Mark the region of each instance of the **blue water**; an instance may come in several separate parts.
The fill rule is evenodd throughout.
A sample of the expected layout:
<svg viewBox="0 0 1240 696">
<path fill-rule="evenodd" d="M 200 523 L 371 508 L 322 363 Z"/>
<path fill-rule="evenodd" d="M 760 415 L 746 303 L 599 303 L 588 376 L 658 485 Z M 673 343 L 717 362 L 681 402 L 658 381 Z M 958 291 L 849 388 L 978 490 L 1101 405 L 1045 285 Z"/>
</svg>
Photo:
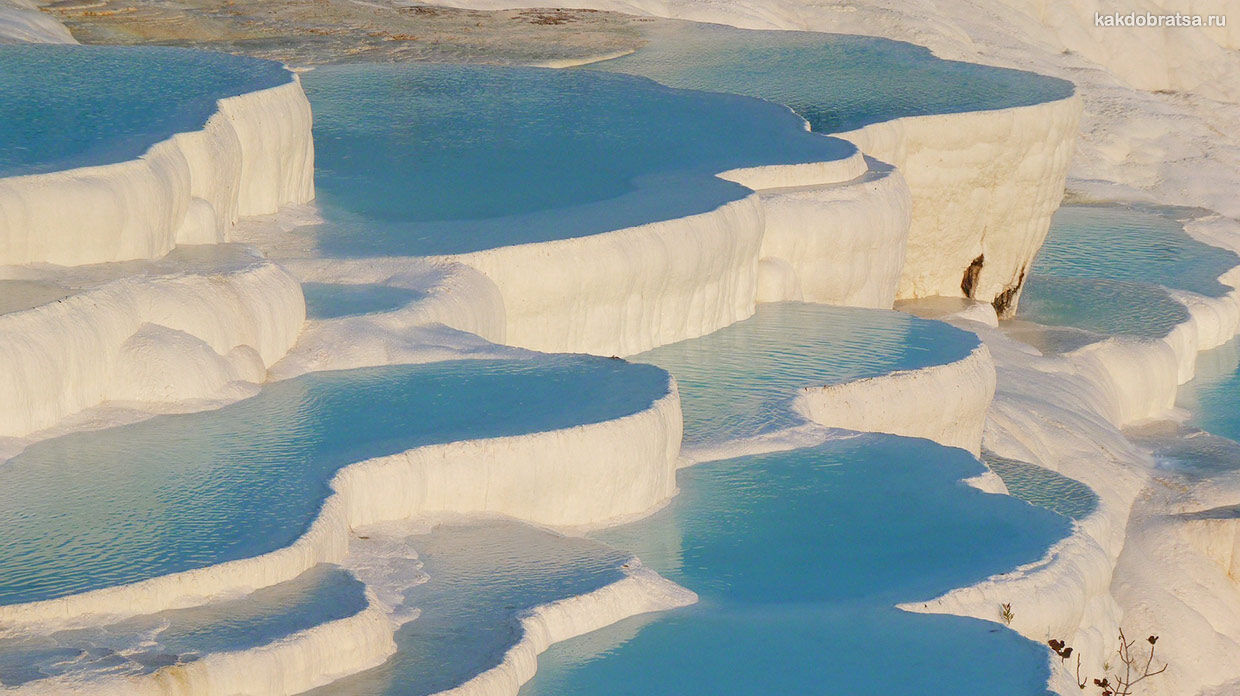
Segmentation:
<svg viewBox="0 0 1240 696">
<path fill-rule="evenodd" d="M 1156 338 L 1164 336 L 1178 325 L 1190 319 L 1187 309 L 1159 285 L 1094 278 L 1061 277 L 1034 273 L 1025 284 L 1016 315 L 1019 319 L 1049 326 L 1066 326 L 1090 332 L 1097 340 L 1116 335 Z"/>
<path fill-rule="evenodd" d="M 1191 424 L 1223 438 L 1240 441 L 1240 409 L 1236 406 L 1240 398 L 1240 339 L 1234 339 L 1215 349 L 1198 354 L 1195 377 L 1179 389 L 1176 405 L 1189 411 Z"/>
<path fill-rule="evenodd" d="M 984 459 L 989 468 L 1001 478 L 1012 496 L 1075 520 L 1083 519 L 1097 509 L 1098 496 L 1086 485 L 1055 472 L 1032 464 L 984 453 Z"/>
<path fill-rule="evenodd" d="M 981 464 L 965 452 L 896 436 L 866 435 L 813 448 L 697 465 L 679 472 L 680 495 L 667 508 L 641 522 L 600 533 L 598 539 L 633 552 L 663 574 L 700 594 L 701 603 L 645 621 L 621 623 L 586 639 L 555 646 L 540 659 L 540 671 L 522 694 L 724 694 L 821 693 L 870 695 L 889 692 L 916 694 L 1045 694 L 1046 649 L 992 623 L 956 617 L 910 614 L 893 609 L 894 603 L 923 600 L 1037 559 L 1071 528 L 1065 518 L 1011 497 L 984 494 L 959 482 L 982 471 Z"/>
<path fill-rule="evenodd" d="M 1194 378 L 1178 389 L 1176 406 L 1187 411 L 1189 416 L 1185 422 L 1162 422 L 1131 429 L 1126 433 L 1131 440 L 1153 452 L 1160 468 L 1190 480 L 1208 479 L 1217 477 L 1232 478 L 1240 468 L 1240 410 L 1236 407 L 1240 394 L 1240 339 L 1233 339 L 1222 346 L 1198 354 Z"/>
<path fill-rule="evenodd" d="M 633 54 L 589 66 L 594 69 L 617 71 L 647 76 L 669 86 L 748 95 L 787 105 L 805 118 L 816 132 L 840 132 L 899 117 L 1016 107 L 1065 98 L 1071 95 L 1074 87 L 1066 81 L 1026 72 L 937 59 L 925 47 L 877 38 L 824 33 L 742 30 L 724 26 L 684 22 L 644 28 L 650 43 Z"/>
<path fill-rule="evenodd" d="M 895 610 L 896 603 L 927 599 L 1042 557 L 1048 547 L 1071 531 L 1068 518 L 1010 497 L 984 494 L 959 482 L 984 470 L 970 454 L 924 441 L 883 435 L 864 435 L 807 449 L 700 464 L 679 472 L 680 496 L 650 519 L 597 534 L 599 540 L 633 553 L 660 572 L 700 594 L 702 602 L 688 609 L 631 620 L 552 648 L 541 660 L 539 674 L 522 694 L 653 694 L 881 693 L 891 683 L 908 693 L 975 694 L 980 683 L 998 694 L 1044 694 L 1046 649 L 990 623 L 955 617 L 916 615 Z M 942 324 L 891 312 L 790 304 L 762 305 L 754 318 L 700 339 L 658 349 L 637 357 L 667 367 L 677 379 L 685 409 L 687 441 L 743 437 L 795 422 L 786 407 L 797 388 L 960 359 L 978 344 L 975 336 Z"/>
<path fill-rule="evenodd" d="M 21 44 L 0 47 L 0 167 L 0 177 L 39 173 L 83 166 L 112 163 L 136 158 L 153 144 L 179 132 L 198 130 L 214 112 L 216 100 L 289 82 L 293 76 L 278 63 L 218 53 L 161 47 L 118 47 Z"/>
<path fill-rule="evenodd" d="M 315 283 L 308 282 L 301 284 L 306 304 L 307 317 L 313 319 L 329 319 L 385 312 L 398 309 L 417 299 L 425 297 L 426 292 L 404 288 L 373 284 L 360 284 L 356 285 Z"/>
<path fill-rule="evenodd" d="M 1165 288 L 1185 290 L 1216 298 L 1228 289 L 1217 281 L 1218 276 L 1240 262 L 1236 254 L 1198 242 L 1186 234 L 1175 210 L 1119 205 L 1072 205 L 1061 207 L 1054 217 L 1048 236 L 1034 262 L 1019 305 L 1018 318 L 1047 325 L 1069 326 L 1097 333 L 1102 337 L 1113 335 L 1160 337 L 1188 318 L 1187 310 L 1169 295 Z"/>
<path fill-rule="evenodd" d="M 522 636 L 518 615 L 531 608 L 587 593 L 623 578 L 622 565 L 631 560 L 631 555 L 582 538 L 567 538 L 513 522 L 488 522 L 439 526 L 429 534 L 411 539 L 430 581 L 410 591 L 407 601 L 421 610 L 420 617 L 402 627 L 396 635 L 398 652 L 382 666 L 309 693 L 315 696 L 423 696 L 452 688 L 497 665 L 505 652 Z"/>
<path fill-rule="evenodd" d="M 746 195 L 748 189 L 713 177 L 716 172 L 743 166 L 841 159 L 855 151 L 849 143 L 804 132 L 799 119 L 779 105 L 748 98 L 671 89 L 641 78 L 595 72 L 475 66 L 407 64 L 329 66 L 304 74 L 303 84 L 315 112 L 316 186 L 325 224 L 308 228 L 323 254 L 340 256 L 455 254 L 514 244 L 577 237 L 710 210 Z"/>
<path fill-rule="evenodd" d="M 83 679 L 92 673 L 146 674 L 168 665 L 188 663 L 209 654 L 251 649 L 328 622 L 352 616 L 366 608 L 365 587 L 350 574 L 334 566 L 319 565 L 291 581 L 260 590 L 243 597 L 218 601 L 204 606 L 160 612 L 101 626 L 56 631 L 47 635 L 7 636 L 0 640 L 0 684 L 11 686 L 37 679 L 67 674 Z"/>
<path fill-rule="evenodd" d="M 1070 205 L 1061 207 L 1054 215 L 1049 233 L 1031 268 L 1031 275 L 1078 278 L 1095 278 L 1158 285 L 1214 297 L 1224 294 L 1228 289 L 1217 281 L 1219 275 L 1240 263 L 1240 257 L 1233 253 L 1198 241 L 1189 236 L 1176 216 L 1176 210 L 1117 205 Z"/>
<path fill-rule="evenodd" d="M 977 336 L 942 323 L 895 312 L 797 303 L 759 304 L 755 316 L 703 337 L 672 344 L 635 356 L 633 360 L 656 364 L 674 374 L 679 386 L 685 421 L 685 441 L 688 445 L 731 440 L 771 432 L 804 422 L 789 408 L 799 389 L 876 376 L 898 370 L 915 369 L 962 359 L 978 345 Z"/>
<path fill-rule="evenodd" d="M 668 391 L 668 375 L 659 368 L 588 356 L 558 356 L 529 360 L 462 361 L 320 373 L 269 385 L 258 396 L 211 412 L 159 417 L 130 426 L 75 434 L 35 444 L 0 470 L 0 604 L 51 598 L 253 556 L 287 546 L 307 529 L 328 493 L 328 481 L 341 466 L 427 444 L 529 433 L 613 419 L 642 410 Z"/>
</svg>

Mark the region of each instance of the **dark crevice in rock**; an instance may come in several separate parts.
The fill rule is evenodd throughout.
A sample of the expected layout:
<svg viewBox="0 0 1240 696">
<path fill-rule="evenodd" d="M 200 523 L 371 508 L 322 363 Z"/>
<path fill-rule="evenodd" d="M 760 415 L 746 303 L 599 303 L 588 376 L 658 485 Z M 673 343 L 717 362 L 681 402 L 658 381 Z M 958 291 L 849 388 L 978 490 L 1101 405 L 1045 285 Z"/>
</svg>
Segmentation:
<svg viewBox="0 0 1240 696">
<path fill-rule="evenodd" d="M 984 254 L 977 257 L 973 260 L 965 271 L 961 283 L 961 289 L 965 297 L 972 299 L 974 291 L 984 263 Z"/>
<path fill-rule="evenodd" d="M 1006 318 L 1010 315 L 1015 313 L 1017 299 L 1024 282 L 1026 274 L 1026 269 L 1022 268 L 1016 283 L 1007 287 L 992 300 L 992 304 L 998 317 L 1001 318 Z"/>
</svg>

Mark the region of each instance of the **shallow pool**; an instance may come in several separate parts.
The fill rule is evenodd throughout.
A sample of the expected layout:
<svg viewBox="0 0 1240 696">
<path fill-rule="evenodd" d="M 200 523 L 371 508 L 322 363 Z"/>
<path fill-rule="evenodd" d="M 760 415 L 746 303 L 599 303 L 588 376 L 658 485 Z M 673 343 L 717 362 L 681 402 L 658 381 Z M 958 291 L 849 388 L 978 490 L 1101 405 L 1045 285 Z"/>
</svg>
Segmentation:
<svg viewBox="0 0 1240 696">
<path fill-rule="evenodd" d="M 1074 91 L 1070 82 L 1027 72 L 938 59 L 925 47 L 880 38 L 808 32 L 744 30 L 718 25 L 683 22 L 662 22 L 643 28 L 649 43 L 634 54 L 588 66 L 595 69 L 643 75 L 671 86 L 748 95 L 787 105 L 807 120 L 815 131 L 827 133 L 847 131 L 876 122 L 909 116 L 1007 108 L 1066 98 Z"/>
<path fill-rule="evenodd" d="M 1160 337 L 1188 318 L 1187 310 L 1167 293 L 1166 287 L 1216 297 L 1228 290 L 1216 278 L 1240 262 L 1236 254 L 1196 241 L 1185 232 L 1179 216 L 1186 213 L 1175 209 L 1118 205 L 1069 205 L 1058 209 L 1045 242 L 1034 261 L 1020 301 L 1017 318 L 1046 325 L 1069 326 L 1098 333 L 1102 337 L 1113 335 Z"/>
<path fill-rule="evenodd" d="M 897 683 L 899 693 L 970 695 L 985 692 L 1019 695 L 1045 694 L 1046 649 L 992 623 L 957 617 L 904 613 L 893 604 L 927 599 L 1039 558 L 1071 529 L 1066 518 L 1007 496 L 987 495 L 959 481 L 982 470 L 981 464 L 963 451 L 894 436 L 866 435 L 813 448 L 698 465 L 679 472 L 680 497 L 647 520 L 598 534 L 600 540 L 635 553 L 649 566 L 702 595 L 700 604 L 650 618 L 639 618 L 554 647 L 541 658 L 539 672 L 522 694 L 757 694 L 790 693 L 876 694 Z"/>
<path fill-rule="evenodd" d="M 0 177 L 40 173 L 84 166 L 106 164 L 135 159 L 155 143 L 177 133 L 200 129 L 214 112 L 219 99 L 288 83 L 293 77 L 280 63 L 219 53 L 175 48 L 20 44 L 0 47 L 0 173 Z"/>
<path fill-rule="evenodd" d="M 1222 346 L 1199 354 L 1196 363 L 1196 372 L 1193 379 L 1181 386 L 1177 394 L 1177 406 L 1189 411 L 1191 424 L 1223 438 L 1240 441 L 1240 410 L 1236 406 L 1237 398 L 1240 394 L 1240 339 L 1234 338 Z"/>
<path fill-rule="evenodd" d="M 1054 214 L 1050 231 L 1030 270 L 1031 275 L 1053 276 L 1060 278 L 1095 278 L 1158 285 L 1214 297 L 1220 296 L 1229 289 L 1218 282 L 1218 276 L 1240 263 L 1240 257 L 1233 253 L 1195 240 L 1185 232 L 1178 209 L 1115 205 L 1066 205 Z"/>
<path fill-rule="evenodd" d="M 1128 429 L 1128 437 L 1154 453 L 1160 467 L 1190 479 L 1200 479 L 1231 475 L 1240 469 L 1240 411 L 1236 407 L 1237 397 L 1240 393 L 1240 339 L 1234 338 L 1222 346 L 1198 354 L 1194 378 L 1180 387 L 1177 393 L 1176 406 L 1189 413 L 1185 422 L 1157 422 Z"/>
<path fill-rule="evenodd" d="M 427 64 L 359 65 L 321 67 L 303 76 L 303 84 L 315 112 L 316 178 L 318 204 L 327 223 L 304 229 L 315 237 L 321 253 L 337 256 L 458 254 L 501 246 L 583 236 L 703 212 L 747 195 L 748 189 L 713 177 L 715 173 L 743 166 L 842 159 L 855 151 L 849 143 L 804 132 L 800 120 L 779 105 L 742 97 L 672 89 L 638 77 L 583 71 Z"/>
<path fill-rule="evenodd" d="M 237 598 L 221 600 L 206 605 L 140 616 L 117 623 L 54 632 L 47 635 L 10 635 L 0 638 L 0 684 L 11 686 L 46 677 L 67 676 L 84 681 L 94 678 L 146 674 L 166 666 L 194 661 L 210 654 L 252 649 L 331 621 L 354 615 L 368 607 L 364 585 L 343 569 L 321 564 L 292 580 Z"/>
<path fill-rule="evenodd" d="M 407 603 L 421 610 L 420 616 L 396 632 L 398 652 L 383 665 L 311 692 L 315 696 L 425 696 L 455 687 L 497 665 L 504 654 L 522 635 L 518 615 L 534 607 L 593 591 L 623 578 L 622 565 L 632 560 L 632 555 L 586 539 L 565 537 L 514 522 L 492 521 L 440 525 L 430 532 L 408 538 L 430 580 L 406 593 Z"/>
<path fill-rule="evenodd" d="M 305 299 L 307 317 L 311 319 L 329 319 L 393 311 L 427 295 L 425 291 L 375 284 L 337 284 L 308 282 L 301 285 Z"/>
<path fill-rule="evenodd" d="M 1089 332 L 1096 341 L 1110 336 L 1123 335 L 1150 338 L 1162 337 L 1189 318 L 1188 310 L 1163 288 L 1152 284 L 1095 278 L 1062 277 L 1034 274 L 1025 283 L 1017 313 L 1017 319 L 1047 326 L 1069 327 Z"/>
<path fill-rule="evenodd" d="M 754 316 L 703 337 L 667 345 L 631 358 L 636 361 L 653 363 L 671 372 L 678 382 L 684 415 L 686 444 L 714 443 L 765 434 L 804 422 L 790 407 L 800 388 L 825 385 L 950 362 L 964 358 L 979 344 L 975 335 L 940 322 L 921 319 L 898 312 L 788 302 L 759 305 Z"/>
<path fill-rule="evenodd" d="M 0 604 L 9 604 L 57 597 L 257 555 L 289 545 L 308 528 L 329 492 L 328 481 L 342 466 L 428 444 L 530 433 L 602 421 L 638 412 L 668 392 L 668 374 L 655 367 L 586 356 L 552 356 L 535 360 L 472 360 L 318 373 L 269 385 L 256 397 L 213 411 L 156 418 L 130 426 L 80 433 L 38 443 L 0 468 Z"/>
<path fill-rule="evenodd" d="M 984 453 L 983 458 L 989 468 L 1002 479 L 1011 495 L 1075 520 L 1080 520 L 1092 513 L 1098 506 L 1098 496 L 1093 490 L 1080 482 L 1039 466 L 1024 462 Z"/>
</svg>

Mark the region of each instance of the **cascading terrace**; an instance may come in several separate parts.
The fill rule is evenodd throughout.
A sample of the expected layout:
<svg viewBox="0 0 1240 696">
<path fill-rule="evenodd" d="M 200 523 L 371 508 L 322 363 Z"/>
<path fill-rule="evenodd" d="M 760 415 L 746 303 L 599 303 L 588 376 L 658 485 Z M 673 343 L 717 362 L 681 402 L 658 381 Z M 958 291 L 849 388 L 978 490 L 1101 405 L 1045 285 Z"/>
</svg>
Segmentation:
<svg viewBox="0 0 1240 696">
<path fill-rule="evenodd" d="M 855 37 L 756 34 L 689 25 L 658 25 L 637 54 L 578 70 L 404 64 L 324 66 L 299 76 L 272 62 L 174 49 L 18 46 L 0 48 L 10 79 L 42 86 L 0 107 L 14 123 L 56 101 L 65 112 L 0 138 L 0 382 L 17 397 L 0 408 L 0 523 L 0 623 L 13 633 L 0 642 L 0 683 L 24 694 L 85 694 L 516 693 L 549 645 L 645 613 L 691 604 L 701 590 L 710 607 L 658 620 L 628 651 L 668 640 L 704 655 L 718 602 L 780 613 L 736 588 L 783 586 L 830 615 L 853 601 L 872 629 L 914 624 L 1019 660 L 1012 688 L 1038 687 L 1046 680 L 1036 645 L 964 619 L 943 622 L 897 612 L 894 603 L 933 596 L 1036 559 L 1069 530 L 1065 518 L 959 484 L 1003 487 L 975 458 L 996 380 L 989 350 L 966 331 L 888 311 L 896 298 L 962 294 L 1010 310 L 1062 188 L 1079 105 L 1066 82 L 939 60 L 909 45 Z M 755 515 L 736 549 L 777 550 L 789 531 L 813 529 L 825 504 L 839 530 L 799 549 L 826 564 L 806 584 L 781 565 L 742 568 L 723 552 L 698 576 L 671 547 L 724 549 L 708 522 L 732 504 Z M 767 73 L 738 90 L 737 60 L 763 61 L 762 43 L 784 60 L 814 59 L 846 88 L 831 116 L 809 111 Z M 904 531 L 934 520 L 947 538 L 1021 538 L 968 568 L 945 561 L 959 544 L 924 548 L 900 533 L 878 548 L 857 542 L 889 522 Z M 680 464 L 747 455 L 680 474 L 687 495 L 649 521 L 601 534 L 610 546 L 527 527 L 528 523 L 575 534 L 641 518 L 674 499 Z M 957 80 L 933 95 L 907 81 L 863 99 L 864 76 L 912 69 Z M 837 560 L 891 580 L 815 587 Z M 687 74 L 667 72 L 684 37 L 707 50 Z M 445 667 L 425 657 L 453 635 L 472 658 Z M 917 563 L 889 565 L 883 547 L 909 548 Z M 788 495 L 750 499 L 741 490 L 756 484 Z M 76 140 L 57 140 L 72 121 L 91 121 Z M 1009 148 L 1016 123 L 1041 125 Z M 964 98 L 980 82 L 990 89 L 981 101 Z M 843 429 L 889 433 L 842 439 Z M 714 572 L 741 578 L 723 591 Z M 847 545 L 853 562 L 823 551 Z M 953 162 L 936 175 L 928 160 Z"/>
</svg>

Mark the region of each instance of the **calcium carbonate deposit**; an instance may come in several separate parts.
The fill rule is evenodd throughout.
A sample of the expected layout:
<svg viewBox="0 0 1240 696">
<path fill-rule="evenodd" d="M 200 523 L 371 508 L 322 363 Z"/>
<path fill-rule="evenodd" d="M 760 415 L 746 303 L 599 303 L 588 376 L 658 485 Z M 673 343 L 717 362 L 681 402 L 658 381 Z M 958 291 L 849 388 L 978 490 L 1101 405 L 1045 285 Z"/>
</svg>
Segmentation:
<svg viewBox="0 0 1240 696">
<path fill-rule="evenodd" d="M 655 693 L 1082 693 L 1077 679 L 1114 670 L 1117 634 L 1162 636 L 1141 694 L 1231 694 L 1240 689 L 1240 447 L 1236 408 L 1240 259 L 1240 57 L 1234 28 L 1099 29 L 1095 11 L 1227 12 L 1229 2 L 806 3 L 799 0 L 576 0 L 589 11 L 523 10 L 521 0 L 453 0 L 469 11 L 402 2 L 265 4 L 263 10 L 197 0 L 178 8 L 0 0 L 0 607 L 0 689 L 4 694 L 385 696 Z M 57 15 L 88 39 L 223 47 L 239 55 L 165 46 L 78 46 Z M 446 56 L 509 64 L 546 54 L 539 67 L 414 62 Z M 1051 654 L 1049 639 L 1073 646 L 1072 661 Z M 494 48 L 529 35 L 549 45 Z"/>
</svg>

